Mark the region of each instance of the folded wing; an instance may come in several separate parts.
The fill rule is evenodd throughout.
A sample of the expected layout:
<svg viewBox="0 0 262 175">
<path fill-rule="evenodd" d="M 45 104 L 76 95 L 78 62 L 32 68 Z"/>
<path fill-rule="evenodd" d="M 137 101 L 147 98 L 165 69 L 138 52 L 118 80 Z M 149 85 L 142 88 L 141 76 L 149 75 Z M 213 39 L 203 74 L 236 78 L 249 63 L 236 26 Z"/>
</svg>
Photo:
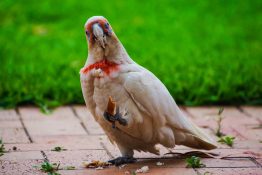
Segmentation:
<svg viewBox="0 0 262 175">
<path fill-rule="evenodd" d="M 216 148 L 209 137 L 204 133 L 183 114 L 180 110 L 172 97 L 167 89 L 160 80 L 147 70 L 141 67 L 142 70 L 138 72 L 129 72 L 124 85 L 124 87 L 134 102 L 141 112 L 146 114 L 152 117 L 153 122 L 154 126 L 154 131 L 157 132 L 158 137 L 161 144 L 168 147 L 172 147 L 176 144 L 180 144 L 195 148 L 202 149 L 212 149 Z"/>
</svg>

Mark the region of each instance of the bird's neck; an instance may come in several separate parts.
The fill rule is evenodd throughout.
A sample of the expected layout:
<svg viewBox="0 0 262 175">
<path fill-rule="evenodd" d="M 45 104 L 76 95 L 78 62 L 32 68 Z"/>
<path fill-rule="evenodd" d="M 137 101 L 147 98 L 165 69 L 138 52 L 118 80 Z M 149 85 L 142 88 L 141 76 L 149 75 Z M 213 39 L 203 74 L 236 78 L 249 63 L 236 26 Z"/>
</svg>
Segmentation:
<svg viewBox="0 0 262 175">
<path fill-rule="evenodd" d="M 116 64 L 120 64 L 131 63 L 133 62 L 131 58 L 129 56 L 125 49 L 121 43 L 118 39 L 114 39 L 116 40 L 108 40 L 105 49 L 95 43 L 94 45 L 89 46 L 88 59 L 86 63 L 86 65 L 88 65 L 96 63 L 101 61 L 104 59 L 105 59 L 109 62 L 115 63 Z"/>
</svg>

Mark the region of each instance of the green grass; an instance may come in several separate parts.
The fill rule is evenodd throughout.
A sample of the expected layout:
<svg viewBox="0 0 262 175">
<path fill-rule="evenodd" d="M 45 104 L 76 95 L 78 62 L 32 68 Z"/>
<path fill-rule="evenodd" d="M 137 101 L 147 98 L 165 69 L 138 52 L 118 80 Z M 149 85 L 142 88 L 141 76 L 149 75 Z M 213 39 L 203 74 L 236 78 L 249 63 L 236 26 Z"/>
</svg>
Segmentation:
<svg viewBox="0 0 262 175">
<path fill-rule="evenodd" d="M 1 0 L 0 5 L 0 97 L 0 107 L 12 107 L 20 104 L 33 103 L 45 108 L 51 106 L 74 103 L 83 103 L 79 80 L 79 70 L 84 64 L 87 54 L 87 48 L 83 26 L 87 19 L 94 15 L 103 15 L 109 20 L 119 38 L 122 42 L 130 55 L 135 61 L 149 69 L 164 82 L 178 103 L 190 105 L 213 104 L 262 104 L 262 58 L 261 31 L 262 21 L 261 8 L 262 4 L 260 0 L 247 1 L 229 0 L 200 1 L 192 0 L 168 0 L 148 1 L 142 4 L 140 0 L 122 1 L 84 1 L 66 0 L 62 1 L 52 0 L 39 1 L 29 0 L 25 2 L 21 1 Z"/>
<path fill-rule="evenodd" d="M 229 136 L 222 136 L 224 137 L 219 137 L 221 138 L 217 141 L 223 144 L 225 144 L 231 147 L 233 146 L 235 137 Z"/>
<path fill-rule="evenodd" d="M 196 156 L 190 156 L 192 157 L 186 158 L 186 160 L 187 166 L 185 167 L 192 168 L 201 168 L 206 166 L 202 163 L 200 158 Z"/>
</svg>

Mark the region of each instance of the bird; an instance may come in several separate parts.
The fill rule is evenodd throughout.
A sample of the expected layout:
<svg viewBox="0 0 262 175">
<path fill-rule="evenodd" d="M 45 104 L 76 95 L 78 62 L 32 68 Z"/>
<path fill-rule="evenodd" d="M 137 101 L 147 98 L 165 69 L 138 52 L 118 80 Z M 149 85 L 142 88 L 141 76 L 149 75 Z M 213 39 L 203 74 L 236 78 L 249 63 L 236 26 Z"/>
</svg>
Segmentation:
<svg viewBox="0 0 262 175">
<path fill-rule="evenodd" d="M 131 58 L 113 30 L 107 19 L 102 16 L 93 16 L 88 19 L 84 26 L 85 33 L 88 45 L 88 55 L 84 66 L 80 71 L 80 79 L 82 92 L 87 108 L 106 134 L 111 142 L 119 148 L 121 156 L 109 161 L 111 164 L 117 165 L 135 162 L 134 151 L 145 152 L 149 152 L 155 154 L 159 154 L 159 150 L 155 145 L 160 144 L 167 148 L 173 148 L 177 145 L 184 145 L 192 148 L 209 150 L 217 148 L 212 139 L 190 120 L 180 109 L 166 87 L 154 74 L 131 59 Z"/>
</svg>

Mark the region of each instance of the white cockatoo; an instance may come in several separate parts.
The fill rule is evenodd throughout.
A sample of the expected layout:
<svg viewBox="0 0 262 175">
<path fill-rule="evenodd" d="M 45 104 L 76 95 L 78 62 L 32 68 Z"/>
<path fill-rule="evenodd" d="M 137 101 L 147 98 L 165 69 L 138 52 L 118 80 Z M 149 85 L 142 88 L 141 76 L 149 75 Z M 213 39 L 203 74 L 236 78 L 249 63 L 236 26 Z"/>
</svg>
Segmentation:
<svg viewBox="0 0 262 175">
<path fill-rule="evenodd" d="M 153 73 L 134 62 L 130 57 L 105 18 L 101 16 L 95 16 L 88 19 L 84 27 L 88 43 L 88 58 L 84 66 L 80 71 L 80 75 L 82 91 L 87 107 L 90 112 L 106 133 L 112 143 L 116 143 L 122 155 L 122 156 L 110 162 L 118 165 L 122 163 L 131 162 L 134 160 L 133 155 L 135 150 L 149 152 L 157 154 L 160 152 L 155 148 L 156 144 L 160 144 L 168 148 L 172 148 L 176 145 L 183 145 L 194 148 L 210 150 L 216 148 L 211 139 L 186 117 L 184 113 L 179 109 L 176 103 L 165 86 Z M 116 103 L 118 111 L 111 115 L 107 111 L 110 97 Z M 112 122 L 114 122 L 114 126 L 112 128 Z"/>
</svg>

